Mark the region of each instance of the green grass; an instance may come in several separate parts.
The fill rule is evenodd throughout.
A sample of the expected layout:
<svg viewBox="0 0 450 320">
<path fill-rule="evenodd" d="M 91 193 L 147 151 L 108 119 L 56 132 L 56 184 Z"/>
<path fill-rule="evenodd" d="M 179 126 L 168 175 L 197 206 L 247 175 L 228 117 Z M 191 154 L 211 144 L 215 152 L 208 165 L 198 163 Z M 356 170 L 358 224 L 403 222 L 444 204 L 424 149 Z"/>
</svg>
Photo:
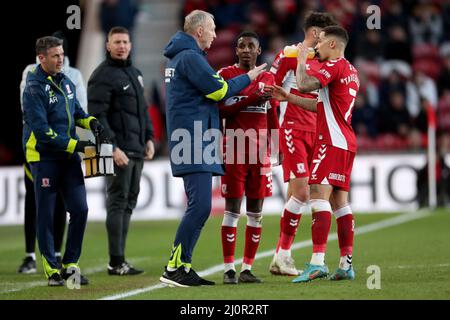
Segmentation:
<svg viewBox="0 0 450 320">
<path fill-rule="evenodd" d="M 291 284 L 292 278 L 272 276 L 267 270 L 271 257 L 255 260 L 253 272 L 264 280 L 262 284 L 227 286 L 221 284 L 222 276 L 221 271 L 206 278 L 217 281 L 217 286 L 193 288 L 163 288 L 133 296 L 128 299 L 157 299 L 161 300 L 184 299 L 232 299 L 236 300 L 271 299 L 296 300 L 313 299 L 450 299 L 450 212 L 441 210 L 427 217 L 368 233 L 355 236 L 354 265 L 357 277 L 355 281 L 332 282 L 321 280 L 306 284 Z M 113 277 L 106 274 L 107 252 L 106 230 L 103 223 L 88 223 L 80 265 L 88 274 L 91 284 L 78 290 L 70 290 L 65 287 L 48 288 L 42 272 L 41 260 L 38 260 L 38 275 L 22 275 L 15 273 L 21 261 L 24 249 L 23 228 L 19 226 L 0 227 L 0 299 L 95 299 L 157 284 L 168 258 L 178 221 L 148 221 L 143 222 L 132 222 L 127 245 L 127 256 L 129 261 L 146 270 L 145 274 L 133 277 Z M 194 253 L 193 267 L 198 271 L 220 264 L 222 260 L 221 255 L 220 232 L 221 217 L 211 217 L 205 227 Z M 279 220 L 278 216 L 268 216 L 264 218 L 263 233 L 259 252 L 273 249 L 277 239 Z M 378 265 L 381 270 L 381 290 L 369 290 L 366 285 L 369 275 L 366 270 L 369 265 Z M 393 217 L 393 214 L 355 215 L 357 227 Z M 330 241 L 328 246 L 327 261 L 331 271 L 337 267 L 339 253 L 337 241 Z M 296 241 L 310 240 L 311 216 L 303 216 Z M 302 268 L 304 263 L 310 260 L 311 246 L 292 252 L 298 268 Z M 239 223 L 236 257 L 242 257 L 244 237 L 245 217 Z M 335 232 L 334 221 L 331 232 Z"/>
</svg>

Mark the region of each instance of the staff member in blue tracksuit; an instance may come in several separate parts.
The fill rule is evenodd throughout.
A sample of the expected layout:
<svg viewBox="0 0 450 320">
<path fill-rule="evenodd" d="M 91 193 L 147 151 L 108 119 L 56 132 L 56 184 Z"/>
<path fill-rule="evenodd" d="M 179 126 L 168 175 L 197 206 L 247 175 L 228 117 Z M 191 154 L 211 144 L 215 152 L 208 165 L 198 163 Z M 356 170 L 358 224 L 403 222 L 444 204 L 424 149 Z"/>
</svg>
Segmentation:
<svg viewBox="0 0 450 320">
<path fill-rule="evenodd" d="M 214 17 L 209 13 L 199 10 L 194 10 L 185 17 L 184 32 L 179 31 L 171 39 L 164 49 L 164 55 L 170 59 L 165 70 L 167 124 L 172 172 L 175 177 L 182 177 L 186 194 L 188 198 L 188 205 L 177 231 L 170 259 L 160 281 L 169 285 L 182 286 L 214 285 L 214 282 L 200 278 L 191 267 L 192 255 L 193 250 L 211 210 L 211 187 L 213 175 L 224 175 L 218 152 L 209 152 L 212 146 L 216 150 L 220 149 L 218 139 L 210 136 L 214 129 L 219 129 L 219 114 L 217 102 L 236 94 L 247 86 L 262 72 L 265 65 L 260 66 L 243 75 L 226 81 L 211 68 L 206 59 L 204 50 L 209 48 L 216 36 L 215 31 Z M 180 144 L 186 146 L 187 142 L 187 148 L 180 148 Z M 189 141 L 185 140 L 186 135 L 190 137 Z M 211 155 L 203 157 L 204 153 Z"/>
<path fill-rule="evenodd" d="M 36 68 L 28 73 L 23 96 L 23 145 L 26 159 L 31 165 L 31 171 L 33 178 L 37 211 L 37 228 L 38 244 L 42 257 L 45 275 L 48 279 L 48 286 L 62 286 L 72 273 L 77 273 L 81 285 L 88 284 L 88 280 L 80 274 L 78 265 L 86 223 L 88 210 L 86 198 L 86 192 L 79 157 L 76 152 L 84 152 L 84 148 L 92 143 L 78 140 L 75 130 L 75 125 L 91 130 L 99 135 L 103 135 L 103 128 L 95 118 L 86 114 L 82 109 L 77 99 L 75 86 L 61 71 L 64 64 L 64 52 L 61 39 L 47 36 L 38 39 L 36 43 L 36 53 L 39 59 L 40 63 Z M 53 219 L 56 196 L 59 192 L 62 196 L 70 216 L 70 220 L 65 252 L 62 261 L 62 270 L 58 269 L 55 255 L 53 233 Z"/>
</svg>

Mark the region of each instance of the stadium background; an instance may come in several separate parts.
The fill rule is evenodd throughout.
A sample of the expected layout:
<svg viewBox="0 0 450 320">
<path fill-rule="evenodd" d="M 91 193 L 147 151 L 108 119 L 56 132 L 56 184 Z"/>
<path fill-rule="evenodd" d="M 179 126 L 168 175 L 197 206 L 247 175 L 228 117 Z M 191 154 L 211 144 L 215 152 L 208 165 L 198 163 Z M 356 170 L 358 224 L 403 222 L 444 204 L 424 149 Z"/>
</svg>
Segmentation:
<svg viewBox="0 0 450 320">
<path fill-rule="evenodd" d="M 4 31 L 3 66 L 5 80 L 2 84 L 2 122 L 0 126 L 0 223 L 18 226 L 0 226 L 0 252 L 4 258 L 0 264 L 0 299 L 61 299 L 84 299 L 110 297 L 120 291 L 141 288 L 140 280 L 125 280 L 118 289 L 104 273 L 106 258 L 106 233 L 102 222 L 89 221 L 84 248 L 83 267 L 89 267 L 89 274 L 100 273 L 94 277 L 96 284 L 90 292 L 43 292 L 41 274 L 25 279 L 14 272 L 23 252 L 23 204 L 21 131 L 22 127 L 19 97 L 19 85 L 24 67 L 35 60 L 35 39 L 62 29 L 68 39 L 71 64 L 81 69 L 86 82 L 104 55 L 104 35 L 102 28 L 117 24 L 133 27 L 133 59 L 144 74 L 150 114 L 157 131 L 157 160 L 146 163 L 142 190 L 134 220 L 177 218 L 182 214 L 185 200 L 179 179 L 170 179 L 164 121 L 163 59 L 161 52 L 169 37 L 182 26 L 182 16 L 194 9 L 208 10 L 215 15 L 217 37 L 208 55 L 209 62 L 217 69 L 235 62 L 234 43 L 236 35 L 243 29 L 251 29 L 260 33 L 263 52 L 259 62 L 271 63 L 276 53 L 286 45 L 301 41 L 303 37 L 301 26 L 303 15 L 309 10 L 331 11 L 349 32 L 351 41 L 345 55 L 358 67 L 362 85 L 353 115 L 354 126 L 358 136 L 359 153 L 352 178 L 354 182 L 352 200 L 359 226 L 397 217 L 398 212 L 403 212 L 414 220 L 416 208 L 427 207 L 427 188 L 426 172 L 427 121 L 424 109 L 427 100 L 436 112 L 439 162 L 437 172 L 439 210 L 432 215 L 419 211 L 416 221 L 359 239 L 356 255 L 360 256 L 356 271 L 360 274 L 375 261 L 382 266 L 392 284 L 390 289 L 379 295 L 365 289 L 365 278 L 345 288 L 340 287 L 339 295 L 326 283 L 306 295 L 291 287 L 285 288 L 286 279 L 262 277 L 271 284 L 255 293 L 254 287 L 233 292 L 234 299 L 369 298 L 379 299 L 402 298 L 450 298 L 450 293 L 445 285 L 449 280 L 448 229 L 450 201 L 450 45 L 450 1 L 414 0 L 407 1 L 295 0 L 242 1 L 238 0 L 106 0 L 64 1 L 15 1 L 4 14 L 14 14 L 15 24 L 1 22 Z M 143 285 L 154 285 L 165 261 L 177 221 L 133 221 L 129 242 L 131 262 L 144 262 L 148 277 Z M 199 242 L 197 264 L 203 269 L 220 264 L 220 240 L 217 235 L 221 217 L 212 217 L 208 223 Z M 278 230 L 278 214 L 282 207 L 285 187 L 278 178 L 275 196 L 267 201 L 265 211 L 275 215 L 265 218 L 265 229 L 260 252 L 273 249 Z M 104 186 L 101 178 L 87 180 L 91 220 L 104 220 Z M 151 296 L 133 296 L 152 299 L 225 299 L 229 290 L 221 289 L 213 291 L 174 294 L 169 290 Z M 381 30 L 366 29 L 367 5 L 376 4 L 381 8 Z M 81 8 L 81 30 L 67 30 L 66 23 L 71 14 L 65 11 L 73 3 Z M 309 223 L 306 219 L 300 227 L 298 241 L 306 241 L 309 237 Z M 262 258 L 254 265 L 259 274 L 268 268 L 269 258 Z M 213 202 L 216 214 L 220 214 L 223 204 L 216 189 Z M 433 276 L 421 283 L 415 280 L 423 270 L 433 271 Z M 278 289 L 283 293 L 274 297 L 268 292 Z M 306 248 L 299 262 L 310 254 Z M 336 253 L 330 253 L 330 260 L 336 261 Z M 370 215 L 358 215 L 370 211 L 378 213 Z M 221 281 L 219 272 L 214 280 Z M 210 245 L 216 246 L 212 253 Z"/>
<path fill-rule="evenodd" d="M 207 10 L 214 14 L 217 27 L 217 37 L 208 53 L 208 60 L 215 69 L 235 63 L 234 45 L 237 34 L 244 29 L 255 30 L 261 37 L 262 53 L 258 62 L 271 64 L 276 53 L 287 44 L 295 43 L 304 39 L 301 27 L 305 13 L 311 10 L 324 10 L 332 13 L 349 32 L 351 39 L 345 56 L 357 66 L 362 84 L 354 109 L 352 122 L 357 134 L 359 151 L 352 178 L 354 206 L 359 211 L 383 211 L 406 210 L 426 206 L 428 201 L 426 157 L 427 137 L 427 119 L 426 106 L 430 105 L 437 115 L 437 151 L 439 160 L 436 167 L 439 206 L 449 206 L 450 180 L 448 153 L 450 149 L 450 32 L 450 6 L 448 1 L 420 0 L 401 1 L 309 0 L 246 1 L 232 0 L 219 1 L 189 0 L 94 0 L 90 1 L 53 1 L 26 3 L 26 10 L 21 10 L 19 1 L 15 6 L 21 12 L 20 18 L 29 28 L 5 32 L 11 46 L 13 63 L 5 63 L 8 79 L 3 87 L 4 111 L 9 119 L 0 126 L 0 203 L 0 224 L 16 224 L 22 221 L 24 187 L 20 181 L 22 174 L 20 167 L 23 157 L 21 143 L 21 117 L 18 88 L 24 67 L 35 60 L 34 45 L 36 38 L 62 29 L 68 39 L 70 63 L 82 70 L 86 83 L 93 70 L 103 58 L 105 33 L 112 25 L 124 25 L 132 30 L 133 46 L 133 59 L 144 75 L 150 115 L 155 127 L 156 161 L 147 162 L 136 217 L 138 219 L 176 217 L 183 213 L 184 197 L 179 179 L 170 178 L 165 130 L 164 84 L 163 75 L 165 60 L 161 53 L 169 37 L 182 26 L 184 15 L 194 9 Z M 91 211 L 90 218 L 100 220 L 104 218 L 104 195 L 102 178 L 87 180 Z M 285 190 L 280 176 L 280 168 L 275 168 L 275 196 L 267 202 L 265 212 L 277 212 L 282 203 Z M 67 23 L 73 12 L 66 11 L 73 3 L 81 8 L 81 29 L 67 29 Z M 367 29 L 366 21 L 373 12 L 366 8 L 373 4 L 379 6 L 381 14 L 380 29 Z M 214 213 L 220 213 L 223 207 L 217 180 L 214 195 Z"/>
</svg>

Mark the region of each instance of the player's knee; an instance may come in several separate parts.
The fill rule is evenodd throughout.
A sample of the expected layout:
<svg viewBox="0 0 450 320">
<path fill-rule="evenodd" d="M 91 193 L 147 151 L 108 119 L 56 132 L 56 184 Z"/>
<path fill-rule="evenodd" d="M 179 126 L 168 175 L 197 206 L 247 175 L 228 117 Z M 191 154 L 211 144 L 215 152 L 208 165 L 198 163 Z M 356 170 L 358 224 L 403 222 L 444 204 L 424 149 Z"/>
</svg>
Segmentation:
<svg viewBox="0 0 450 320">
<path fill-rule="evenodd" d="M 237 227 L 238 222 L 239 218 L 239 213 L 229 211 L 225 211 L 222 223 L 222 226 Z"/>
<path fill-rule="evenodd" d="M 334 214 L 336 219 L 337 219 L 346 215 L 352 215 L 352 210 L 349 204 L 348 203 L 338 207 L 333 212 Z"/>
<path fill-rule="evenodd" d="M 253 227 L 261 227 L 262 225 L 262 213 L 260 212 L 252 212 L 248 211 L 247 214 L 247 225 Z"/>
<path fill-rule="evenodd" d="M 320 199 L 311 199 L 309 202 L 311 209 L 312 213 L 318 212 L 322 212 L 324 211 L 328 212 L 332 212 L 332 210 L 330 202 L 328 200 Z"/>
<path fill-rule="evenodd" d="M 309 189 L 307 186 L 303 186 L 299 188 L 293 190 L 292 195 L 294 197 L 298 200 L 302 202 L 306 202 L 309 201 Z"/>
</svg>

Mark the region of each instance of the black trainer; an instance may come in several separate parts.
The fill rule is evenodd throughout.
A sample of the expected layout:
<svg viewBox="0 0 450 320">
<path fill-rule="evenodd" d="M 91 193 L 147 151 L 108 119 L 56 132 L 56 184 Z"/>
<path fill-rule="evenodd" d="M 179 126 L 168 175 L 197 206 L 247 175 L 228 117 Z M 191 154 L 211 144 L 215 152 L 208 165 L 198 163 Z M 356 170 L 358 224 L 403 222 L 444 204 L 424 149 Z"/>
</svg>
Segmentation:
<svg viewBox="0 0 450 320">
<path fill-rule="evenodd" d="M 197 286 L 201 286 L 200 278 L 195 272 L 191 272 L 192 268 L 189 273 L 185 271 L 184 266 L 180 266 L 177 270 L 173 271 L 168 271 L 166 267 L 163 275 L 159 278 L 160 282 L 167 284 L 170 286 L 186 287 Z"/>
<path fill-rule="evenodd" d="M 55 271 L 48 279 L 48 286 L 64 286 L 64 280 L 61 276 L 60 273 L 56 272 Z"/>
<path fill-rule="evenodd" d="M 238 284 L 238 280 L 236 277 L 236 272 L 233 270 L 231 269 L 224 273 L 223 279 L 223 283 L 226 284 Z"/>
<path fill-rule="evenodd" d="M 28 274 L 32 274 L 37 272 L 36 262 L 32 257 L 28 256 L 24 258 L 24 259 L 18 270 L 18 273 Z"/>
<path fill-rule="evenodd" d="M 215 282 L 208 280 L 205 279 L 201 277 L 191 268 L 188 274 L 192 274 L 192 276 L 198 278 L 199 283 L 202 285 L 215 285 Z"/>
<path fill-rule="evenodd" d="M 239 283 L 260 283 L 263 281 L 261 280 L 252 274 L 250 270 L 245 270 L 241 272 L 239 278 Z"/>
<path fill-rule="evenodd" d="M 67 270 L 66 268 L 62 268 L 61 271 L 61 276 L 64 280 L 68 280 L 73 273 L 77 271 L 73 270 L 72 272 L 67 272 Z M 84 276 L 81 273 L 79 278 L 80 282 L 80 285 L 87 285 L 89 284 L 89 280 Z M 78 271 L 79 273 L 79 269 L 77 269 Z"/>
<path fill-rule="evenodd" d="M 127 262 L 123 262 L 121 265 L 115 266 L 113 267 L 108 264 L 108 268 L 107 266 L 109 276 L 110 275 L 118 275 L 122 276 L 129 275 L 136 275 L 140 274 L 144 272 L 144 270 L 137 269 L 132 265 Z"/>
</svg>

